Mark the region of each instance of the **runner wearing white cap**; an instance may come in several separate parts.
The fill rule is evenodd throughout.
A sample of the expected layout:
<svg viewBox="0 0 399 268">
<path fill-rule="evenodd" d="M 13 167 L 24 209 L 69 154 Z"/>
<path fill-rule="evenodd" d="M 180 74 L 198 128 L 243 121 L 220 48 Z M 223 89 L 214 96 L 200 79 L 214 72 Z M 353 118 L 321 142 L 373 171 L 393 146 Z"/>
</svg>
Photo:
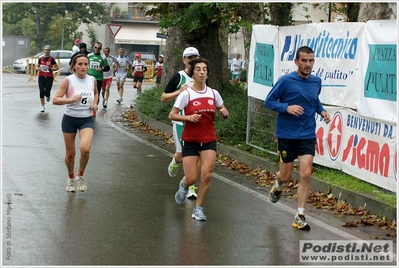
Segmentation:
<svg viewBox="0 0 399 268">
<path fill-rule="evenodd" d="M 182 61 L 185 65 L 185 69 L 180 71 L 173 76 L 166 86 L 164 92 L 162 93 L 161 100 L 164 103 L 172 101 L 176 99 L 179 94 L 194 84 L 194 81 L 188 74 L 190 66 L 189 63 L 191 60 L 196 58 L 200 56 L 199 51 L 194 47 L 187 47 L 184 51 Z M 176 151 L 168 167 L 168 173 L 170 177 L 175 177 L 177 174 L 180 166 L 182 162 L 182 150 L 181 137 L 184 125 L 183 122 L 172 121 L 173 129 L 173 136 L 175 143 Z M 192 185 L 189 190 L 187 194 L 187 198 L 196 198 L 197 196 L 195 190 L 196 186 Z"/>
</svg>

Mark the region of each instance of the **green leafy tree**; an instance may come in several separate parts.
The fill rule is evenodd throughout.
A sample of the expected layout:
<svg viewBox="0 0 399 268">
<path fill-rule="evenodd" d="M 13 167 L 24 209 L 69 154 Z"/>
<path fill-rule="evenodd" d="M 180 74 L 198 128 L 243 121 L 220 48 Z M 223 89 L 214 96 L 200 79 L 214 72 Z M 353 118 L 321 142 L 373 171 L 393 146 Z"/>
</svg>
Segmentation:
<svg viewBox="0 0 399 268">
<path fill-rule="evenodd" d="M 244 25 L 251 19 L 240 17 L 238 13 L 239 3 L 225 3 L 209 2 L 207 3 L 150 3 L 147 7 L 146 15 L 151 15 L 160 19 L 159 25 L 166 30 L 168 36 L 165 48 L 166 54 L 165 62 L 168 62 L 164 69 L 162 78 L 162 82 L 167 82 L 176 71 L 182 69 L 183 66 L 181 62 L 182 54 L 185 47 L 192 46 L 198 48 L 202 57 L 207 58 L 211 63 L 211 71 L 209 77 L 209 84 L 215 88 L 220 88 L 223 81 L 228 79 L 226 70 L 227 52 L 223 49 L 222 43 L 225 47 L 227 43 L 220 39 L 227 38 L 227 33 L 233 33 L 238 31 L 242 25 Z M 256 8 L 258 14 L 263 12 L 257 3 L 252 3 Z"/>
<path fill-rule="evenodd" d="M 45 44 L 52 44 L 54 49 L 61 43 L 62 35 L 62 21 L 64 21 L 64 43 L 72 43 L 72 38 L 75 37 L 75 32 L 82 23 L 87 24 L 96 23 L 100 25 L 108 22 L 109 18 L 109 14 L 104 3 L 79 2 L 63 3 L 27 2 L 20 2 L 16 3 L 4 3 L 2 12 L 3 14 L 3 29 L 10 27 L 14 33 L 32 37 L 36 46 L 36 52 L 40 52 Z M 23 25 L 19 23 L 24 20 L 35 23 L 34 31 L 30 28 L 28 33 L 24 32 Z M 18 28 L 11 25 L 21 25 Z"/>
<path fill-rule="evenodd" d="M 98 41 L 97 38 L 96 34 L 93 27 L 90 25 L 89 25 L 87 30 L 86 30 L 88 34 L 88 36 L 90 40 L 90 47 L 93 49 L 96 42 Z"/>
</svg>

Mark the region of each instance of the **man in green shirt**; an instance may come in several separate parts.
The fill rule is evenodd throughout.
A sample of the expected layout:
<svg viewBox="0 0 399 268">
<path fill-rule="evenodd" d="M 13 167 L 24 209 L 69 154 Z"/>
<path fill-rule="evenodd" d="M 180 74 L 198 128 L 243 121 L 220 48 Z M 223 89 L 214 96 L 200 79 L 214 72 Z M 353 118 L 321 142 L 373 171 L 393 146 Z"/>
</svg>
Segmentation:
<svg viewBox="0 0 399 268">
<path fill-rule="evenodd" d="M 96 42 L 94 48 L 94 52 L 88 54 L 89 62 L 89 66 L 88 75 L 94 76 L 97 81 L 97 88 L 99 96 L 100 96 L 102 86 L 103 76 L 103 72 L 106 72 L 110 70 L 110 68 L 107 59 L 104 55 L 101 54 L 102 46 L 101 42 Z M 96 116 L 96 114 L 93 110 L 93 115 L 94 119 Z M 98 106 L 99 101 L 99 97 L 97 103 Z"/>
</svg>

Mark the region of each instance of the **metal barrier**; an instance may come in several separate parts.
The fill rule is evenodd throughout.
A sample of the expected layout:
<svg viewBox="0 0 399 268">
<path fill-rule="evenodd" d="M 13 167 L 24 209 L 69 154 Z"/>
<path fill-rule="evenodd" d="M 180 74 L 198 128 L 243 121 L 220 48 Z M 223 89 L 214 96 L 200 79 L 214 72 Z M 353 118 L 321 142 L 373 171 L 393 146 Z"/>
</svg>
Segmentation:
<svg viewBox="0 0 399 268">
<path fill-rule="evenodd" d="M 155 66 L 154 62 L 149 60 L 145 60 L 144 62 L 145 62 L 147 67 L 147 71 L 143 74 L 145 74 L 144 79 L 153 79 L 155 76 L 156 75 L 155 70 Z"/>
<path fill-rule="evenodd" d="M 36 66 L 38 63 L 39 57 L 30 57 L 26 60 L 27 64 L 26 69 L 26 74 L 30 75 L 30 79 L 29 77 L 28 81 L 37 81 L 32 77 L 37 76 L 38 76 L 39 71 L 37 69 L 36 71 Z M 57 78 L 55 77 L 60 75 L 60 71 L 56 71 L 54 72 L 53 73 L 53 77 L 54 81 L 58 82 Z M 60 59 L 55 59 L 59 68 L 60 68 Z"/>
</svg>

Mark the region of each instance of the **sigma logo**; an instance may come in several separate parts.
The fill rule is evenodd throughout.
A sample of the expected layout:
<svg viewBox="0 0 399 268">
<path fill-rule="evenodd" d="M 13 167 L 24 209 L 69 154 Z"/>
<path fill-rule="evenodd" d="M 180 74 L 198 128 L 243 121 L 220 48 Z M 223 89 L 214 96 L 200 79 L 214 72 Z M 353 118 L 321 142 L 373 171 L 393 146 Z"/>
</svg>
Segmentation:
<svg viewBox="0 0 399 268">
<path fill-rule="evenodd" d="M 193 106 L 197 106 L 201 105 L 201 102 L 199 101 L 194 101 L 193 104 Z"/>
<path fill-rule="evenodd" d="M 333 117 L 332 121 L 331 121 L 329 130 L 327 140 L 328 149 L 330 157 L 332 160 L 336 160 L 339 155 L 342 139 L 343 120 L 342 115 L 340 112 L 336 112 Z"/>
<path fill-rule="evenodd" d="M 214 101 L 212 100 L 208 100 L 208 104 L 210 105 L 214 105 Z"/>
</svg>

